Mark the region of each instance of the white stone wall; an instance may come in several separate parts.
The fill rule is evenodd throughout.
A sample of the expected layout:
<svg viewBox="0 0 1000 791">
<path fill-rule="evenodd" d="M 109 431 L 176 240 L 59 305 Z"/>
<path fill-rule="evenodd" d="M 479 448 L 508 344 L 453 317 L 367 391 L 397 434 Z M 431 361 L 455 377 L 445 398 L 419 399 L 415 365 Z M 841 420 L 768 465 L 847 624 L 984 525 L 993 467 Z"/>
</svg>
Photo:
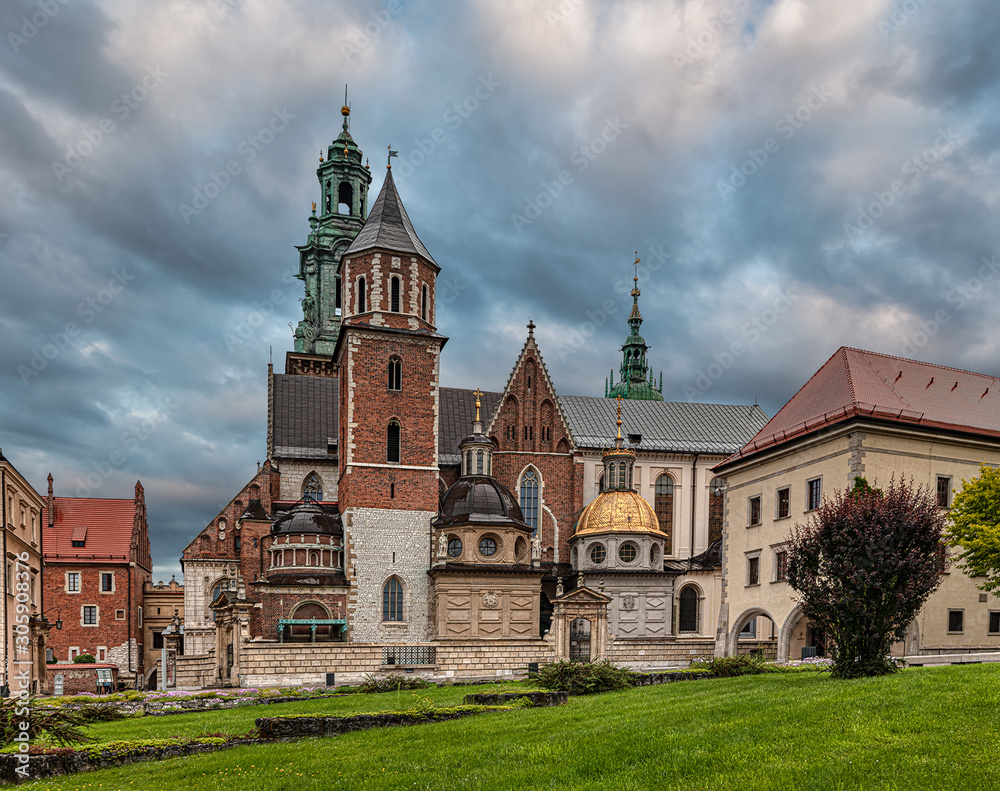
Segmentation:
<svg viewBox="0 0 1000 791">
<path fill-rule="evenodd" d="M 280 463 L 280 500 L 286 500 L 297 501 L 302 498 L 304 481 L 311 472 L 315 471 L 322 481 L 323 489 L 323 501 L 336 501 L 338 497 L 338 489 L 337 485 L 338 471 L 337 465 L 334 461 L 316 460 L 302 460 L 292 461 L 283 459 Z"/>
<path fill-rule="evenodd" d="M 184 561 L 184 606 L 185 652 L 194 655 L 202 655 L 215 648 L 215 634 L 214 623 L 208 610 L 208 606 L 211 602 L 212 587 L 219 578 L 226 576 L 234 562 L 223 560 L 201 560 L 189 559 Z"/>
<path fill-rule="evenodd" d="M 345 511 L 345 526 L 351 552 L 347 572 L 351 576 L 352 588 L 349 601 L 349 639 L 353 642 L 379 642 L 395 643 L 430 640 L 431 585 L 428 574 L 430 546 L 430 521 L 436 514 L 431 512 L 360 508 Z M 391 576 L 399 577 L 404 589 L 404 622 L 398 623 L 382 623 L 382 589 Z"/>
</svg>

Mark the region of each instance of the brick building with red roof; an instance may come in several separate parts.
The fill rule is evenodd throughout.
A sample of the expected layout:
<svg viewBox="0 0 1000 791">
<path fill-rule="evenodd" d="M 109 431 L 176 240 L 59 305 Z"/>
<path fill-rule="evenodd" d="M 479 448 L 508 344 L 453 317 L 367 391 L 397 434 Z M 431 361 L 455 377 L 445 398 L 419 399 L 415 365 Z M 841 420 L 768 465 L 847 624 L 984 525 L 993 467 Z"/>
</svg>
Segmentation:
<svg viewBox="0 0 1000 791">
<path fill-rule="evenodd" d="M 152 566 L 144 492 L 140 482 L 136 482 L 134 499 L 105 499 L 54 497 L 51 477 L 48 498 L 48 527 L 44 536 L 43 552 L 45 564 L 43 574 L 47 610 L 62 621 L 62 630 L 51 630 L 48 646 L 57 662 L 71 661 L 80 654 L 92 654 L 97 661 L 117 665 L 119 680 L 132 684 L 143 675 L 142 616 L 143 587 L 151 578 Z"/>
</svg>

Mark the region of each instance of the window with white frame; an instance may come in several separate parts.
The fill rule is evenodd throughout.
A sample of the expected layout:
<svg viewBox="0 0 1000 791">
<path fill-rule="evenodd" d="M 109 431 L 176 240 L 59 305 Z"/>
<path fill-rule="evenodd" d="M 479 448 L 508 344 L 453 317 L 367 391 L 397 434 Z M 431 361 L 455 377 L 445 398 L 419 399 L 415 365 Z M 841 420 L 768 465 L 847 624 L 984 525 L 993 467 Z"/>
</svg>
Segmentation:
<svg viewBox="0 0 1000 791">
<path fill-rule="evenodd" d="M 79 572 L 66 572 L 66 586 L 65 588 L 67 593 L 79 593 L 81 588 L 81 576 Z"/>
<path fill-rule="evenodd" d="M 81 651 L 79 647 L 73 646 L 68 648 L 68 660 L 72 663 L 76 656 L 80 655 Z"/>
<path fill-rule="evenodd" d="M 100 572 L 100 591 L 103 593 L 109 593 L 114 592 L 115 588 L 114 583 L 114 572 Z"/>
<path fill-rule="evenodd" d="M 107 659 L 107 646 L 98 646 L 96 649 L 96 658 L 97 662 L 105 662 Z"/>
<path fill-rule="evenodd" d="M 86 605 L 82 607 L 81 620 L 81 624 L 84 626 L 98 626 L 98 606 Z"/>
</svg>

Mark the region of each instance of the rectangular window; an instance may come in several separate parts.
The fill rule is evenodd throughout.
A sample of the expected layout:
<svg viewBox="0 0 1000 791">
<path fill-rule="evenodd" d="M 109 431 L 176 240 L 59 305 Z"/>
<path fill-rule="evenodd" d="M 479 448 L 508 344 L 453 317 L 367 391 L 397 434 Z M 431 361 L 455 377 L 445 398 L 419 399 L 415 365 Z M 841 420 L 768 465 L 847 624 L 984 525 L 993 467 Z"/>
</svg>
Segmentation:
<svg viewBox="0 0 1000 791">
<path fill-rule="evenodd" d="M 747 586 L 752 586 L 759 585 L 760 577 L 759 573 L 760 559 L 759 555 L 756 555 L 747 557 Z"/>
<path fill-rule="evenodd" d="M 68 659 L 71 663 L 74 659 L 74 658 L 80 654 L 80 647 L 69 647 L 68 652 Z"/>
<path fill-rule="evenodd" d="M 236 534 L 234 538 L 234 550 L 237 552 L 241 551 L 241 534 Z"/>
<path fill-rule="evenodd" d="M 1000 611 L 989 611 L 988 632 L 991 635 L 996 635 L 1000 634 Z"/>
<path fill-rule="evenodd" d="M 788 556 L 788 551 L 783 549 L 775 551 L 774 558 L 774 581 L 781 582 L 787 580 Z"/>
<path fill-rule="evenodd" d="M 807 481 L 807 510 L 810 511 L 819 508 L 821 504 L 822 489 L 821 488 L 821 478 L 811 480 Z"/>
<path fill-rule="evenodd" d="M 948 633 L 963 633 L 964 629 L 964 610 L 948 610 Z"/>
<path fill-rule="evenodd" d="M 790 517 L 790 487 L 786 487 L 776 491 L 776 518 L 779 519 Z"/>
<path fill-rule="evenodd" d="M 153 649 L 158 650 L 162 649 L 164 647 L 164 643 L 163 639 L 162 632 L 153 632 L 152 634 L 153 640 L 152 645 Z"/>
<path fill-rule="evenodd" d="M 98 608 L 95 606 L 84 606 L 82 609 L 82 625 L 97 625 L 98 621 Z"/>
<path fill-rule="evenodd" d="M 103 646 L 98 646 L 96 650 L 96 662 L 107 662 L 107 647 Z"/>
<path fill-rule="evenodd" d="M 143 611 L 141 605 L 138 609 L 137 625 L 142 628 L 143 618 Z"/>
<path fill-rule="evenodd" d="M 76 593 L 80 592 L 80 572 L 67 572 L 66 577 L 66 591 L 69 593 Z"/>
<path fill-rule="evenodd" d="M 116 609 L 115 612 L 115 620 L 125 620 L 125 609 Z"/>
<path fill-rule="evenodd" d="M 100 591 L 106 593 L 114 591 L 114 573 L 102 572 L 100 575 Z"/>
<path fill-rule="evenodd" d="M 936 488 L 937 494 L 937 503 L 939 507 L 946 508 L 950 507 L 951 483 L 951 477 L 938 476 Z"/>
<path fill-rule="evenodd" d="M 760 495 L 748 498 L 748 522 L 749 526 L 761 525 L 761 499 Z"/>
</svg>

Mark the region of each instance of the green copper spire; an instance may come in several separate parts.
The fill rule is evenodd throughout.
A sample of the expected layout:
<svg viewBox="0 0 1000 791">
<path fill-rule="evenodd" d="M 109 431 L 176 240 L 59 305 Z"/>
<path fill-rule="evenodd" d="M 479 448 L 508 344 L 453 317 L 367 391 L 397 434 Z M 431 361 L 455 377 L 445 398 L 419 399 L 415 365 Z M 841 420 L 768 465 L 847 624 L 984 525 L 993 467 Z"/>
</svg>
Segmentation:
<svg viewBox="0 0 1000 791">
<path fill-rule="evenodd" d="M 368 208 L 368 189 L 372 179 L 368 166 L 362 164 L 363 154 L 349 133 L 350 112 L 345 89 L 345 103 L 342 108 L 343 122 L 342 133 L 329 145 L 325 159 L 321 152 L 317 175 L 321 190 L 320 211 L 314 202 L 309 220 L 310 232 L 305 245 L 297 247 L 300 253 L 300 268 L 297 277 L 305 282 L 305 294 L 302 300 L 303 318 L 294 331 L 294 348 L 296 352 L 332 355 L 339 334 L 341 309 L 341 289 L 338 271 L 341 256 L 364 225 Z"/>
<path fill-rule="evenodd" d="M 634 287 L 632 291 L 633 305 L 627 321 L 630 328 L 630 334 L 622 348 L 623 357 L 620 369 L 620 382 L 616 385 L 613 381 L 613 372 L 610 380 L 606 384 L 606 397 L 613 398 L 621 397 L 625 399 L 663 401 L 662 390 L 662 372 L 659 388 L 654 384 L 653 375 L 648 366 L 646 356 L 648 348 L 639 332 L 642 322 L 642 317 L 637 303 L 641 292 L 638 286 L 637 267 L 640 260 L 637 256 L 635 262 L 636 272 L 634 278 Z"/>
</svg>

